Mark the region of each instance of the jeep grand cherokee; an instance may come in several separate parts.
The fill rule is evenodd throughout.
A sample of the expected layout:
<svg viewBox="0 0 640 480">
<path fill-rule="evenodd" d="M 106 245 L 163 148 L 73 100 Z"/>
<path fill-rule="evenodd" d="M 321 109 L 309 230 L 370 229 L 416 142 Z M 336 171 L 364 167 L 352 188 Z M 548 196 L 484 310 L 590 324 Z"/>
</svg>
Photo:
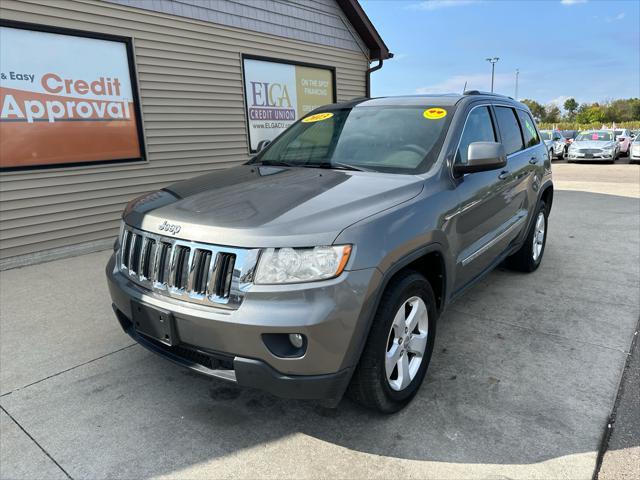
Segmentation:
<svg viewBox="0 0 640 480">
<path fill-rule="evenodd" d="M 501 262 L 526 273 L 537 269 L 543 256 L 553 195 L 550 157 L 527 107 L 507 97 L 473 91 L 455 95 L 363 99 L 321 107 L 295 123 L 245 164 L 183 181 L 131 201 L 124 211 L 121 232 L 106 270 L 114 309 L 124 330 L 145 347 L 177 363 L 207 375 L 292 398 L 321 399 L 335 403 L 346 393 L 363 405 L 384 412 L 396 412 L 410 401 L 423 381 L 433 350 L 437 318 L 450 302 Z"/>
</svg>

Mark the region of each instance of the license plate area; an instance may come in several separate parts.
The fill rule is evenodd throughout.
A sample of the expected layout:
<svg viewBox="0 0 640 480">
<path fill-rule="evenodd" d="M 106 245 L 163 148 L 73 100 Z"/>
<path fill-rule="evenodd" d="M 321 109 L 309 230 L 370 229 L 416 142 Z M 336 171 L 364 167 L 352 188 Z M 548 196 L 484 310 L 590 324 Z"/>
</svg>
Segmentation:
<svg viewBox="0 0 640 480">
<path fill-rule="evenodd" d="M 585 153 L 584 158 L 594 158 L 594 155 L 589 153 L 587 154 L 586 155 Z"/>
<path fill-rule="evenodd" d="M 140 302 L 132 301 L 132 319 L 134 328 L 137 332 L 142 334 L 169 346 L 173 346 L 177 344 L 173 315 L 168 311 L 149 306 Z"/>
</svg>

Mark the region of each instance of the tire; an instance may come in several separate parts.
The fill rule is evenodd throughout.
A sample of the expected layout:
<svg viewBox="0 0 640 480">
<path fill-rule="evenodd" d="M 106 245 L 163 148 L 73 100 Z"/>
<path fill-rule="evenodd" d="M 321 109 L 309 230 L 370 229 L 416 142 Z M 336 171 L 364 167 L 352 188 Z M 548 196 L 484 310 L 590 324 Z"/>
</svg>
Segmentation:
<svg viewBox="0 0 640 480">
<path fill-rule="evenodd" d="M 373 321 L 366 344 L 346 394 L 353 400 L 363 406 L 386 414 L 397 412 L 407 405 L 416 394 L 425 376 L 433 350 L 438 313 L 433 290 L 425 277 L 415 271 L 407 270 L 396 275 L 385 289 Z M 417 316 L 420 320 L 412 332 L 402 328 L 406 319 Z M 399 341 L 396 337 L 394 323 L 404 332 L 406 341 Z M 418 349 L 424 344 L 424 351 L 421 357 L 410 352 L 411 347 Z M 403 351 L 404 345 L 409 347 L 404 355 L 392 355 L 398 350 Z M 390 376 L 387 375 L 387 364 L 394 365 Z M 400 365 L 407 374 L 406 378 L 400 375 Z M 427 318 L 421 315 L 425 307 Z M 394 363 L 393 357 L 399 358 L 398 363 Z M 411 379 L 402 382 L 403 378 Z M 413 305 L 409 302 L 413 298 Z M 413 311 L 415 316 L 411 317 Z"/>
<path fill-rule="evenodd" d="M 535 271 L 541 263 L 545 248 L 548 230 L 548 212 L 546 208 L 546 204 L 542 201 L 540 201 L 536 210 L 535 215 L 524 242 L 520 249 L 515 253 L 507 258 L 506 265 L 513 270 L 529 273 Z M 544 220 L 544 230 L 542 234 L 542 240 L 540 244 L 538 227 L 540 214 Z M 534 238 L 538 233 L 538 239 L 534 248 Z"/>
</svg>

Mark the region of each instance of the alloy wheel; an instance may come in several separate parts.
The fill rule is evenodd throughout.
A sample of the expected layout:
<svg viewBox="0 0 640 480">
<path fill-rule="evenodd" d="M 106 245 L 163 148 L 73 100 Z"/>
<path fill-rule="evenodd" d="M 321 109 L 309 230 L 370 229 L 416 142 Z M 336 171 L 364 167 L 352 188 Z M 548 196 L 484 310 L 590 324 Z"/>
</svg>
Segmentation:
<svg viewBox="0 0 640 480">
<path fill-rule="evenodd" d="M 424 300 L 416 295 L 403 302 L 395 316 L 388 336 L 385 360 L 385 372 L 389 386 L 396 391 L 404 390 L 416 376 L 420 368 L 426 349 L 428 337 L 428 311 Z"/>
<path fill-rule="evenodd" d="M 534 233 L 533 238 L 533 246 L 532 250 L 533 260 L 537 261 L 541 254 L 544 244 L 546 229 L 546 224 L 544 212 L 540 211 L 536 220 Z"/>
</svg>

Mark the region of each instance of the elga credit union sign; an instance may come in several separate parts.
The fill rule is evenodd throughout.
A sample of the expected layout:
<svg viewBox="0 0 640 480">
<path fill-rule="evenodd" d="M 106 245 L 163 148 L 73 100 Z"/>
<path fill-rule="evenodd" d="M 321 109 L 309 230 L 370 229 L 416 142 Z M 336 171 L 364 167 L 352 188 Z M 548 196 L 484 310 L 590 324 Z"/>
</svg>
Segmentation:
<svg viewBox="0 0 640 480">
<path fill-rule="evenodd" d="M 0 166 L 3 170 L 122 160 L 136 160 L 142 158 L 136 99 L 132 86 L 133 82 L 129 62 L 128 43 L 124 41 L 2 26 L 0 31 Z"/>
<path fill-rule="evenodd" d="M 290 125 L 313 109 L 335 102 L 334 81 L 334 70 L 324 67 L 306 66 L 289 63 L 244 57 L 243 61 L 244 75 L 245 101 L 250 144 L 250 151 L 256 151 L 258 143 L 263 140 L 272 140 Z"/>
</svg>

